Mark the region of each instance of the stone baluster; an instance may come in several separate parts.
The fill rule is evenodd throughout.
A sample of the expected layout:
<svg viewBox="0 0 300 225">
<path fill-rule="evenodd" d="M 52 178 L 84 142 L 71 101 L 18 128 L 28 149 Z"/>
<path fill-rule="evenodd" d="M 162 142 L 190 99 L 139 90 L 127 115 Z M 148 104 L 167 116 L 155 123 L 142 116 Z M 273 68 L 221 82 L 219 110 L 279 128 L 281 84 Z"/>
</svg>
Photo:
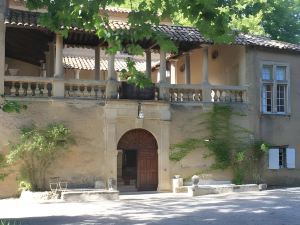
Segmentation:
<svg viewBox="0 0 300 225">
<path fill-rule="evenodd" d="M 38 96 L 39 94 L 39 84 L 37 83 L 35 83 L 34 88 L 34 96 Z"/>
<path fill-rule="evenodd" d="M 32 87 L 32 83 L 28 82 L 27 85 L 27 93 L 26 91 L 27 95 L 27 96 L 31 97 L 33 94 Z"/>
<path fill-rule="evenodd" d="M 19 96 L 25 96 L 26 95 L 26 91 L 25 86 L 26 84 L 22 82 L 20 82 L 19 92 Z"/>
<path fill-rule="evenodd" d="M 12 86 L 10 92 L 11 96 L 17 96 L 18 94 L 16 86 L 16 82 L 12 82 Z"/>
</svg>

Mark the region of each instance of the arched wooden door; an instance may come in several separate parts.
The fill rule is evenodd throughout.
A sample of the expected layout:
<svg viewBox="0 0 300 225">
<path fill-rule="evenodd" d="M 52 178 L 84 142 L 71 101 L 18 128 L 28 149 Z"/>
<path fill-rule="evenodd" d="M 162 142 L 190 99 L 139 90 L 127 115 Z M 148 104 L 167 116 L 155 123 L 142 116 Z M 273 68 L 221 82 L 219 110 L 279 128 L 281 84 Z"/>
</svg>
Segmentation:
<svg viewBox="0 0 300 225">
<path fill-rule="evenodd" d="M 157 151 L 158 149 L 156 140 L 154 136 L 149 132 L 143 129 L 135 129 L 127 132 L 122 136 L 118 144 L 117 148 L 123 150 L 137 150 L 137 189 L 140 191 L 150 191 L 157 190 L 158 182 L 158 156 Z"/>
</svg>

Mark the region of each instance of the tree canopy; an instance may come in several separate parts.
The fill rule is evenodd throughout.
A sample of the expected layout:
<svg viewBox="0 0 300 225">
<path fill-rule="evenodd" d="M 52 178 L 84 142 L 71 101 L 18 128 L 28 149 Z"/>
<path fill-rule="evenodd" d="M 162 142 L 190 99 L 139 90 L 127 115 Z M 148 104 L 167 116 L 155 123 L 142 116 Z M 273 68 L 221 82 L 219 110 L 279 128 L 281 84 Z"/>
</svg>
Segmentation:
<svg viewBox="0 0 300 225">
<path fill-rule="evenodd" d="M 41 16 L 40 22 L 51 30 L 67 35 L 67 29 L 75 24 L 85 29 L 91 30 L 95 30 L 100 39 L 104 39 L 110 45 L 109 52 L 115 52 L 123 48 L 133 54 L 140 53 L 142 49 L 136 44 L 139 40 L 152 39 L 165 51 L 176 51 L 175 45 L 162 34 L 152 31 L 151 26 L 159 24 L 161 20 L 168 19 L 178 23 L 192 25 L 198 28 L 202 34 L 218 43 L 223 42 L 229 42 L 233 40 L 234 30 L 256 34 L 270 34 L 273 38 L 291 41 L 295 42 L 299 36 L 299 0 L 237 0 L 233 1 L 223 0 L 116 0 L 49 0 L 26 0 L 27 5 L 30 9 L 47 8 L 49 11 Z M 124 7 L 131 9 L 128 18 L 128 24 L 131 30 L 114 30 L 109 22 L 107 13 L 99 15 L 99 9 L 104 9 L 109 6 Z M 127 43 L 125 47 L 122 43 Z"/>
</svg>

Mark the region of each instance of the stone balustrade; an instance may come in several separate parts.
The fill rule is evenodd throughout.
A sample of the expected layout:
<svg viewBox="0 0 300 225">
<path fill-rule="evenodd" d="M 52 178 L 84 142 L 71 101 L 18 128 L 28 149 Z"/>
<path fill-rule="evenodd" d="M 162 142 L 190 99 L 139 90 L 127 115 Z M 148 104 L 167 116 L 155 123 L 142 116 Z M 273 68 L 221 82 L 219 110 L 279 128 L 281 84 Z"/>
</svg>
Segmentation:
<svg viewBox="0 0 300 225">
<path fill-rule="evenodd" d="M 6 96 L 19 97 L 51 97 L 52 95 L 52 80 L 49 78 L 40 77 L 20 76 L 6 76 L 4 77 L 5 87 L 5 94 Z"/>
<path fill-rule="evenodd" d="M 202 102 L 202 87 L 199 85 L 171 85 L 167 88 L 169 88 L 169 96 L 170 102 L 176 103 L 193 102 Z"/>
<path fill-rule="evenodd" d="M 247 89 L 246 87 L 238 86 L 212 86 L 211 89 L 211 102 L 236 102 L 234 103 L 243 102 L 247 102 Z"/>
<path fill-rule="evenodd" d="M 105 81 L 85 80 L 67 80 L 63 83 L 65 83 L 65 97 L 68 98 L 82 98 L 101 99 L 105 99 L 105 93 L 106 83 Z"/>
<path fill-rule="evenodd" d="M 27 76 L 4 76 L 5 84 L 5 95 L 15 97 L 57 97 L 85 99 L 106 99 L 106 88 L 107 84 L 106 81 L 86 80 L 71 79 L 65 80 L 61 80 L 62 86 L 62 96 L 55 96 L 52 90 L 53 90 L 56 84 L 54 78 L 50 78 Z M 155 92 L 155 100 L 166 100 L 173 104 L 202 103 L 217 102 L 242 103 L 247 102 L 247 87 L 239 86 L 208 85 L 182 84 L 173 84 L 161 83 L 156 85 Z"/>
</svg>

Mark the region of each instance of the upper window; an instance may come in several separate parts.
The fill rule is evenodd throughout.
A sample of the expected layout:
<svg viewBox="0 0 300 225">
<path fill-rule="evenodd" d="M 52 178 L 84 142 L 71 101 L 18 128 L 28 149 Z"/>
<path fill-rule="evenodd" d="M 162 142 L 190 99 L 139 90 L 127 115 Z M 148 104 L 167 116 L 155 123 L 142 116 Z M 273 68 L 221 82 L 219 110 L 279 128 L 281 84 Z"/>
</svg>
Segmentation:
<svg viewBox="0 0 300 225">
<path fill-rule="evenodd" d="M 262 93 L 262 97 L 261 104 L 262 112 L 264 113 L 287 114 L 289 105 L 288 100 L 288 66 L 280 64 L 280 65 L 267 63 L 262 65 L 261 69 Z"/>
</svg>

